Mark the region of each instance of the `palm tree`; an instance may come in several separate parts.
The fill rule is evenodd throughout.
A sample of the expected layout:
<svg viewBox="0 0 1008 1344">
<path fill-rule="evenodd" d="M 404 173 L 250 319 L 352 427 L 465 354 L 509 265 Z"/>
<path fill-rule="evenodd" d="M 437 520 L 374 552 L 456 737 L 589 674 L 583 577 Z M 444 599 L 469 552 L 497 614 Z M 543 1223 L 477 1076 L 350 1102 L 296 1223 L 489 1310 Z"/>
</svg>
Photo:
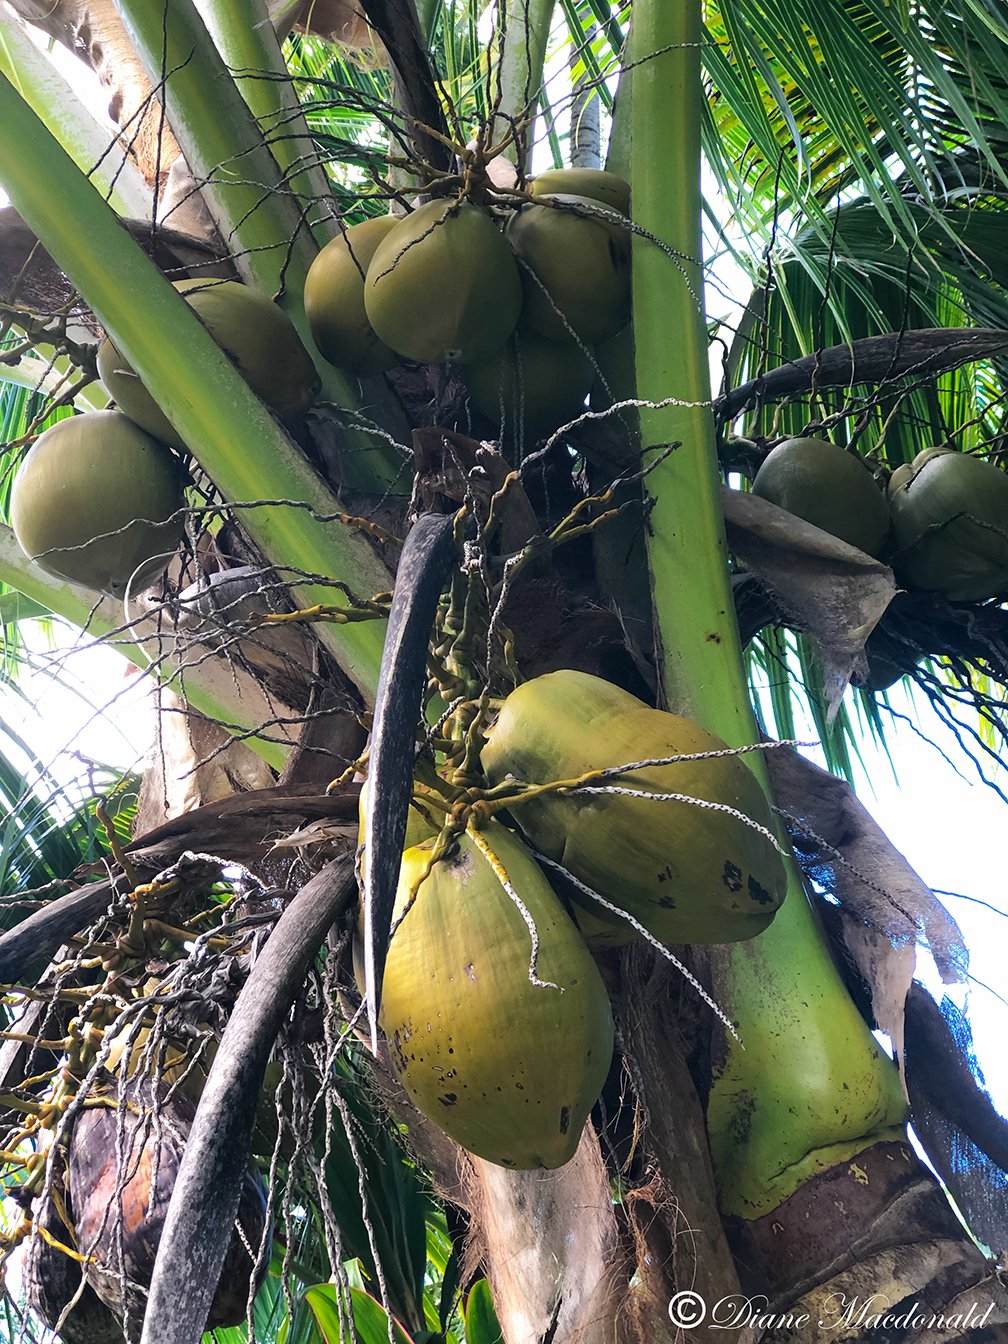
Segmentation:
<svg viewBox="0 0 1008 1344">
<path fill-rule="evenodd" d="M 49 575 L 0 530 L 0 581 L 43 608 L 111 641 L 277 772 L 278 782 L 203 806 L 123 843 L 109 830 L 106 869 L 0 938 L 5 982 L 27 990 L 5 1075 L 10 1183 L 41 1204 L 60 1194 L 65 1143 L 79 1171 L 102 1156 L 76 1116 L 100 1114 L 118 1076 L 120 1100 L 137 1110 L 138 1078 L 195 1095 L 148 1299 L 143 1310 L 124 1292 L 127 1338 L 194 1341 L 209 1312 L 247 1175 L 249 1144 L 269 1180 L 255 1330 L 290 1338 L 708 1339 L 727 1324 L 754 1339 L 892 1338 L 944 1314 L 952 1338 L 1001 1338 L 1008 1309 L 990 1257 L 1004 1249 L 1003 1216 L 977 1193 L 980 1176 L 1004 1169 L 1002 1128 L 968 1065 L 966 1040 L 911 982 L 913 945 L 924 941 L 951 975 L 962 955 L 955 928 L 839 781 L 763 743 L 746 674 L 773 680 L 775 729 L 787 738 L 802 679 L 839 769 L 854 732 L 838 691 L 856 670 L 868 723 L 882 722 L 871 679 L 911 674 L 996 756 L 1008 677 L 998 601 L 897 590 L 890 567 L 721 481 L 750 481 L 774 444 L 795 434 L 847 444 L 881 476 L 939 443 L 997 462 L 1003 426 L 1006 14 L 995 4 L 360 0 L 369 55 L 303 33 L 281 46 L 287 19 L 345 39 L 346 6 L 15 4 L 0 12 L 0 180 L 17 212 L 0 230 L 0 301 L 17 333 L 11 376 L 81 409 L 104 404 L 93 376 L 96 337 L 107 332 L 172 425 L 190 470 L 185 543 L 160 588 L 120 601 Z M 384 1049 L 369 1063 L 352 1026 L 368 1010 L 387 945 L 383 864 L 397 873 L 409 791 L 384 762 L 410 759 L 428 654 L 445 701 L 499 700 L 513 672 L 523 678 L 573 666 L 636 691 L 714 733 L 752 769 L 790 839 L 787 898 L 768 929 L 749 942 L 680 949 L 681 958 L 646 943 L 598 953 L 617 1024 L 618 1058 L 575 1155 L 559 1172 L 511 1171 L 463 1151 L 408 1102 Z M 533 141 L 548 145 L 557 164 L 591 155 L 582 114 L 589 90 L 612 122 L 607 166 L 631 184 L 632 326 L 593 352 L 596 381 L 588 414 L 541 448 L 506 430 L 482 448 L 470 432 L 492 434 L 452 368 L 415 365 L 364 381 L 318 355 L 305 311 L 305 277 L 321 246 L 349 225 L 419 195 L 483 190 L 487 149 L 502 150 L 523 182 Z M 233 277 L 275 300 L 315 355 L 320 391 L 302 419 L 281 426 L 164 277 Z M 364 744 L 358 720 L 369 715 L 371 822 L 363 1008 L 347 974 L 356 795 L 322 785 L 355 762 Z M 85 49 L 122 120 L 123 140 L 104 158 L 100 126 L 44 70 L 13 11 Z M 461 505 L 483 525 L 465 568 L 438 518 Z M 710 323 L 722 254 L 752 291 Z M 928 1155 L 965 1217 L 907 1145 L 907 1093 Z M 444 749 L 462 780 L 470 718 Z M 241 604 L 233 614 L 210 596 L 242 574 Z M 29 435 L 8 434 L 5 474 L 14 475 Z M 712 337 L 723 351 L 724 387 L 712 396 Z M 213 764 L 224 740 L 201 738 L 195 758 Z M 249 968 L 256 927 L 274 930 Z M 892 1039 L 898 1063 L 885 1056 L 871 1027 Z"/>
</svg>

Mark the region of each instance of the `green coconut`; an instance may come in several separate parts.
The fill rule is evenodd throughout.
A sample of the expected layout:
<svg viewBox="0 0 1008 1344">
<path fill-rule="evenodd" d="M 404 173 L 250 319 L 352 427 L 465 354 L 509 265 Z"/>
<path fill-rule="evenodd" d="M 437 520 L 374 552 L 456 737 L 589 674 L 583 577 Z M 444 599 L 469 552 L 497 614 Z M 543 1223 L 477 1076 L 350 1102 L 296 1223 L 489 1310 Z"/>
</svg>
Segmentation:
<svg viewBox="0 0 1008 1344">
<path fill-rule="evenodd" d="M 379 245 L 400 220 L 396 216 L 384 215 L 357 224 L 332 239 L 321 251 L 309 269 L 304 290 L 305 309 L 314 340 L 323 356 L 332 364 L 360 376 L 375 375 L 392 368 L 399 360 L 395 352 L 378 337 L 368 320 L 364 304 L 364 287 L 367 270 Z"/>
<path fill-rule="evenodd" d="M 522 324 L 553 340 L 579 340 L 593 346 L 626 327 L 630 317 L 630 232 L 619 224 L 619 214 L 584 196 L 549 195 L 550 204 L 526 204 L 513 214 L 506 229 L 507 238 L 521 264 L 525 298 L 522 314 Z M 608 214 L 613 224 L 599 216 Z"/>
<path fill-rule="evenodd" d="M 524 915 L 470 835 L 461 835 L 456 850 L 436 863 L 392 936 L 383 982 L 380 1018 L 395 1069 L 416 1106 L 462 1147 L 491 1162 L 518 1169 L 557 1168 L 573 1157 L 585 1122 L 607 1076 L 613 1048 L 613 1025 L 606 990 L 588 948 L 523 843 L 499 823 L 490 822 L 482 833 L 526 910 Z M 405 852 L 396 910 L 402 915 L 410 885 L 427 865 L 432 841 Z M 526 915 L 536 928 L 538 985 L 529 978 L 533 943 Z"/>
<path fill-rule="evenodd" d="M 584 409 L 584 403 L 595 377 L 594 363 L 581 348 L 573 343 L 552 341 L 531 330 L 518 329 L 504 347 L 488 357 L 464 367 L 463 378 L 472 406 L 506 433 L 516 433 L 519 425 L 524 436 L 535 438 L 549 434 L 560 425 L 577 417 Z"/>
<path fill-rule="evenodd" d="M 737 755 L 722 755 L 700 760 L 681 759 L 628 772 L 610 782 L 638 793 L 683 795 L 684 801 L 602 792 L 542 793 L 509 809 L 524 835 L 542 855 L 562 865 L 573 877 L 628 914 L 662 943 L 728 943 L 750 938 L 767 928 L 785 895 L 786 875 L 779 851 L 767 832 L 773 830 L 773 814 L 756 778 Z M 506 698 L 482 752 L 483 768 L 492 786 L 511 779 L 531 784 L 577 779 L 587 772 L 638 762 L 726 750 L 723 742 L 686 719 L 651 708 L 623 690 L 589 674 L 566 670 L 543 675 L 517 688 Z M 633 927 L 575 888 L 575 896 L 590 914 L 592 941 L 620 943 L 633 939 Z"/>
<path fill-rule="evenodd" d="M 10 492 L 10 518 L 16 537 L 26 555 L 51 573 L 101 591 L 120 595 L 129 583 L 135 591 L 149 584 L 164 568 L 183 535 L 182 519 L 173 516 L 184 506 L 183 477 L 179 462 L 171 451 L 119 412 L 101 411 L 62 420 L 39 436 L 20 466 Z"/>
<path fill-rule="evenodd" d="M 591 199 L 628 217 L 630 212 L 630 186 L 626 180 L 609 171 L 581 168 L 547 170 L 530 180 L 529 188 L 533 196 L 570 195 Z"/>
<path fill-rule="evenodd" d="M 954 601 L 981 601 L 1008 592 L 1008 474 L 984 459 L 954 450 L 930 448 L 917 455 L 913 463 L 894 472 L 888 489 L 893 521 L 893 565 L 900 582 L 911 588 L 940 593 Z"/>
<path fill-rule="evenodd" d="M 870 471 L 856 454 L 828 441 L 800 437 L 784 441 L 770 452 L 758 471 L 752 485 L 752 492 L 872 556 L 878 556 L 884 547 L 890 528 L 890 513 L 886 498 L 876 484 Z"/>
<path fill-rule="evenodd" d="M 367 273 L 364 300 L 367 317 L 379 338 L 402 357 L 419 363 L 470 362 L 486 357 L 502 346 L 517 324 L 522 302 L 522 288 L 514 256 L 490 215 L 469 204 L 436 200 L 422 206 L 398 222 L 377 247 Z"/>
<path fill-rule="evenodd" d="M 187 280 L 173 282 L 220 348 L 229 356 L 253 391 L 281 417 L 288 418 L 306 412 L 316 397 L 320 383 L 312 359 L 290 320 L 273 302 L 236 281 Z M 115 344 L 108 338 L 100 345 L 96 362 L 103 385 L 122 411 L 149 433 L 176 447 L 185 447 L 183 441 Z"/>
</svg>

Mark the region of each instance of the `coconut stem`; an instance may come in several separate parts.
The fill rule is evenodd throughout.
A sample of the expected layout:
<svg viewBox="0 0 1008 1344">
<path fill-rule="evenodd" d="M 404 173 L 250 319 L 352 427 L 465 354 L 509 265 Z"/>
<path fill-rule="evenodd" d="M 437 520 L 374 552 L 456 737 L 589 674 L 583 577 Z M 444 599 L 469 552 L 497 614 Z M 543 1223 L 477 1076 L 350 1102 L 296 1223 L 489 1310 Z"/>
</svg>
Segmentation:
<svg viewBox="0 0 1008 1344">
<path fill-rule="evenodd" d="M 633 217 L 636 223 L 659 237 L 668 252 L 636 235 L 633 240 L 633 293 L 638 395 L 655 400 L 671 397 L 679 404 L 640 414 L 645 463 L 674 443 L 681 445 L 657 463 L 645 482 L 654 502 L 648 539 L 661 677 L 667 702 L 734 746 L 757 742 L 734 614 L 719 497 L 703 294 L 700 173 L 701 15 L 699 0 L 639 0 L 634 4 L 631 59 L 634 63 L 631 116 Z M 839 979 L 804 896 L 800 875 L 792 862 L 788 897 L 768 931 L 715 957 L 713 996 L 737 1025 L 742 1045 L 730 1039 L 708 1103 L 708 1129 L 723 1212 L 751 1218 L 770 1211 L 815 1170 L 835 1163 L 884 1136 L 902 1133 L 905 1106 L 896 1071 L 880 1050 Z M 770 796 L 765 764 L 757 752 L 745 758 Z"/>
</svg>

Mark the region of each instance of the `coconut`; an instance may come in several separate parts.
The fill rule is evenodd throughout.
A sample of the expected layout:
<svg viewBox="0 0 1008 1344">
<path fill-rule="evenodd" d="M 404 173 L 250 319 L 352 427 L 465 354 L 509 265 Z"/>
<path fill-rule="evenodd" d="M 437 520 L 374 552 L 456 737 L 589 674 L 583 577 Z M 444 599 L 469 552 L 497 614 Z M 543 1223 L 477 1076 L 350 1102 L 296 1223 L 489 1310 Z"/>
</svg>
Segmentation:
<svg viewBox="0 0 1008 1344">
<path fill-rule="evenodd" d="M 738 756 L 729 754 L 690 760 L 696 753 L 725 753 L 727 744 L 686 719 L 651 708 L 623 690 L 589 674 L 568 670 L 543 675 L 517 688 L 506 698 L 482 752 L 482 765 L 492 786 L 511 779 L 533 785 L 576 779 L 588 772 L 639 762 L 670 759 L 670 764 L 645 766 L 610 780 L 621 792 L 545 792 L 509 808 L 522 833 L 541 854 L 561 865 L 576 879 L 628 914 L 662 943 L 726 943 L 754 937 L 769 925 L 785 894 L 786 876 L 780 853 L 768 833 L 774 827 L 770 807 L 754 775 Z M 591 917 L 592 941 L 622 943 L 633 938 L 633 927 L 574 889 Z M 683 800 L 635 796 L 678 794 Z"/>
<path fill-rule="evenodd" d="M 591 359 L 579 346 L 568 342 L 551 341 L 532 330 L 518 329 L 502 349 L 482 360 L 464 367 L 463 378 L 472 406 L 504 432 L 533 437 L 544 436 L 580 414 L 595 377 L 595 369 Z"/>
<path fill-rule="evenodd" d="M 456 848 L 434 864 L 407 910 L 409 887 L 428 867 L 433 840 L 409 849 L 404 855 L 396 908 L 397 920 L 384 973 L 380 1018 L 395 1069 L 416 1106 L 460 1145 L 491 1162 L 517 1169 L 557 1168 L 573 1157 L 585 1122 L 607 1076 L 613 1048 L 613 1024 L 605 987 L 584 942 L 523 843 L 501 824 L 491 821 L 482 833 L 524 907 L 524 913 L 504 888 L 499 875 L 468 834 L 460 836 Z M 537 937 L 536 983 L 529 977 L 533 943 L 528 918 Z"/>
<path fill-rule="evenodd" d="M 291 321 L 276 305 L 263 296 L 236 281 L 188 280 L 173 282 L 218 345 L 227 354 L 256 395 L 284 419 L 306 412 L 316 397 L 320 383 L 313 362 Z M 174 447 L 185 447 L 182 439 L 114 343 L 108 338 L 100 345 L 96 362 L 103 385 L 122 411 L 148 432 Z"/>
<path fill-rule="evenodd" d="M 893 521 L 893 565 L 900 582 L 908 587 L 940 593 L 953 601 L 976 602 L 1008 592 L 1008 474 L 981 458 L 949 449 L 931 449 L 922 451 L 909 466 L 898 468 L 890 480 L 889 499 Z"/>
<path fill-rule="evenodd" d="M 533 196 L 572 195 L 593 200 L 626 216 L 630 214 L 630 186 L 626 180 L 608 171 L 583 168 L 568 168 L 545 171 L 530 180 L 529 188 Z"/>
<path fill-rule="evenodd" d="M 856 454 L 828 441 L 801 437 L 783 441 L 770 452 L 759 469 L 753 482 L 752 492 L 874 557 L 881 553 L 889 533 L 890 513 L 885 496 L 875 483 L 870 471 Z"/>
<path fill-rule="evenodd" d="M 183 522 L 176 514 L 185 504 L 181 466 L 172 452 L 121 413 L 104 411 L 66 418 L 44 432 L 33 445 L 16 474 L 10 493 L 10 519 L 24 554 L 51 573 L 101 591 L 120 595 L 130 582 L 135 591 L 147 586 L 165 567 L 183 534 Z"/>
<path fill-rule="evenodd" d="M 161 1091 L 155 1107 L 153 1085 L 131 1087 L 127 1104 L 121 1109 L 98 1106 L 83 1110 L 73 1126 L 68 1157 L 69 1181 L 77 1245 L 88 1258 L 86 1276 L 101 1300 L 122 1318 L 128 1305 L 131 1318 L 141 1322 L 165 1218 L 195 1112 L 191 1104 L 177 1092 L 168 1101 Z M 236 1224 L 211 1307 L 207 1328 L 237 1325 L 244 1319 L 253 1268 L 253 1258 L 267 1229 L 265 1189 L 258 1172 L 248 1167 L 243 1177 Z M 255 1284 L 257 1288 L 267 1268 L 264 1263 Z"/>
<path fill-rule="evenodd" d="M 513 214 L 507 226 L 507 238 L 521 264 L 525 298 L 522 314 L 522 324 L 553 340 L 579 340 L 592 346 L 618 333 L 630 319 L 630 232 L 619 224 L 622 216 L 585 197 L 565 194 L 549 196 L 550 205 L 526 204 Z"/>
<path fill-rule="evenodd" d="M 368 268 L 364 299 L 367 317 L 378 336 L 402 357 L 422 363 L 471 362 L 486 357 L 505 343 L 517 323 L 522 303 L 522 287 L 514 257 L 497 226 L 488 214 L 469 204 L 435 200 L 402 218 L 380 243 Z"/>
<path fill-rule="evenodd" d="M 398 362 L 395 352 L 379 339 L 367 318 L 364 303 L 364 288 L 367 269 L 380 243 L 400 221 L 396 216 L 386 215 L 367 220 L 348 229 L 331 240 L 316 257 L 306 277 L 304 296 L 305 309 L 314 339 L 320 351 L 330 363 L 358 375 L 374 375 L 388 370 Z"/>
</svg>

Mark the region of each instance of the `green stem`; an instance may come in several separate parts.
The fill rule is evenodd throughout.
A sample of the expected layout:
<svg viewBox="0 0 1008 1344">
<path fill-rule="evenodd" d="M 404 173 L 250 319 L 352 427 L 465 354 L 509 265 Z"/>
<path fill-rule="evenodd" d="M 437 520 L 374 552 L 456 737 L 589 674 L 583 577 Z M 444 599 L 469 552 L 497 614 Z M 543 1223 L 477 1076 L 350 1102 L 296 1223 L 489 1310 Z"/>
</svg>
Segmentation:
<svg viewBox="0 0 1008 1344">
<path fill-rule="evenodd" d="M 631 135 L 633 147 L 632 201 L 635 221 L 673 249 L 677 261 L 641 237 L 633 241 L 633 293 L 638 395 L 654 400 L 673 398 L 681 404 L 640 414 L 645 462 L 678 442 L 646 480 L 654 504 L 648 541 L 662 683 L 667 702 L 735 746 L 756 741 L 730 589 L 711 409 L 707 337 L 702 304 L 700 157 L 700 0 L 637 0 L 633 14 Z M 881 1051 L 842 985 L 809 908 L 797 869 L 792 865 L 788 898 L 767 933 L 716 958 L 715 998 L 737 1025 L 743 1048 L 731 1041 L 708 1103 L 709 1134 L 723 1211 L 751 1218 L 770 1211 L 810 1175 L 883 1137 L 901 1132 L 906 1110 L 896 1071 Z M 756 753 L 746 757 L 769 793 L 764 765 Z"/>
<path fill-rule="evenodd" d="M 500 55 L 496 88 L 500 89 L 499 117 L 519 120 L 525 116 L 529 118 L 524 138 L 530 148 L 534 143 L 534 118 L 542 89 L 545 58 L 556 0 L 508 0 L 502 7 L 503 50 Z M 501 121 L 493 129 L 495 138 L 508 130 L 507 123 Z M 527 161 L 522 167 L 528 172 L 529 165 Z"/>
<path fill-rule="evenodd" d="M 337 511 L 331 493 L 168 282 L 122 228 L 117 219 L 6 79 L 0 76 L 0 178 L 15 207 L 85 299 L 229 503 L 281 500 L 298 502 L 321 515 Z M 242 510 L 241 522 L 272 563 L 341 580 L 364 599 L 390 587 L 388 574 L 361 533 L 338 523 L 323 523 L 305 509 L 282 505 Z M 321 626 L 320 636 L 368 700 L 377 685 L 384 629 L 379 622 Z M 305 606 L 332 601 L 332 589 L 307 581 L 294 590 Z"/>
<path fill-rule="evenodd" d="M 158 680 L 178 690 L 192 707 L 216 722 L 247 729 L 277 715 L 277 709 L 251 677 L 235 671 L 221 660 L 204 658 L 192 667 L 181 667 L 177 661 L 162 659 L 158 651 L 164 635 L 159 635 L 156 621 L 132 623 L 125 632 L 122 607 L 110 598 L 50 575 L 26 559 L 9 527 L 0 525 L 0 582 L 39 603 L 46 610 L 86 632 L 95 641 L 110 637 L 111 646 L 138 666 L 149 669 Z M 278 770 L 283 767 L 290 749 L 279 742 L 253 736 L 243 739 L 249 748 Z M 283 735 L 283 727 L 271 730 L 274 736 Z"/>
<path fill-rule="evenodd" d="M 304 116 L 264 0 L 207 0 L 200 10 L 220 53 L 233 75 L 243 98 L 263 132 L 286 187 L 302 207 L 315 203 L 309 223 L 318 248 L 335 235 L 330 187 Z"/>
<path fill-rule="evenodd" d="M 152 191 L 116 140 L 112 127 L 101 124 L 70 88 L 65 80 L 31 38 L 24 24 L 0 4 L 0 73 L 6 76 L 40 117 L 81 170 L 89 175 L 94 184 L 119 214 L 129 218 L 146 219 L 151 214 Z"/>
<path fill-rule="evenodd" d="M 304 280 L 319 249 L 304 216 L 306 204 L 297 193 L 311 182 L 287 182 L 266 144 L 261 129 L 218 52 L 191 0 L 173 0 L 167 5 L 152 4 L 149 0 L 120 0 L 121 15 L 155 88 L 168 71 L 164 97 L 168 121 L 203 197 L 243 279 L 263 293 L 276 296 L 316 359 L 325 398 L 352 412 L 362 409 L 357 382 L 329 366 L 315 350 L 303 308 Z M 378 492 L 403 487 L 403 456 L 381 438 L 353 431 L 346 434 L 346 479 L 355 489 Z M 250 35 L 244 47 L 254 66 L 256 45 Z M 242 7 L 241 24 L 251 23 L 247 5 Z M 245 81 L 276 91 L 270 81 Z M 265 37 L 258 44 L 258 56 L 265 60 Z"/>
</svg>

